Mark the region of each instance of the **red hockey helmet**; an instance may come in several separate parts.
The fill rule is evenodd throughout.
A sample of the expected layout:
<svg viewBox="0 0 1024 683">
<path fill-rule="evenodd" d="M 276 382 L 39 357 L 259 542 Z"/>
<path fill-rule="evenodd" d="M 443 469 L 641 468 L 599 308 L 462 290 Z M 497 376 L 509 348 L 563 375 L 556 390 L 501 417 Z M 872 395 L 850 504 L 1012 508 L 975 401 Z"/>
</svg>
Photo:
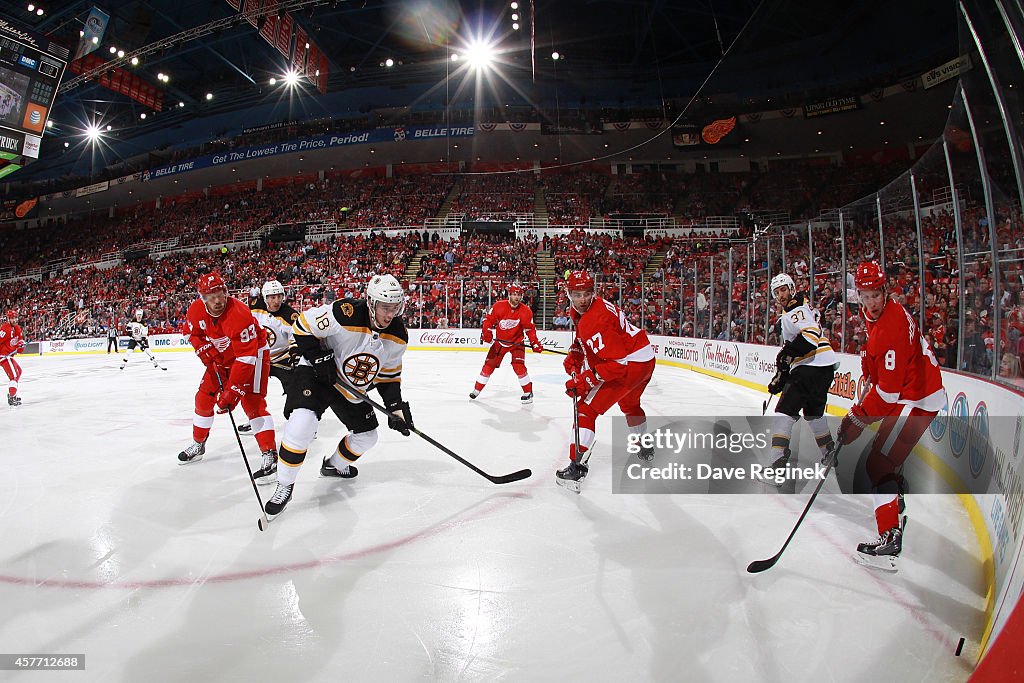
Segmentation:
<svg viewBox="0 0 1024 683">
<path fill-rule="evenodd" d="M 514 283 L 508 286 L 508 293 L 511 294 L 515 293 L 521 295 L 525 292 L 523 288 L 520 284 Z"/>
<path fill-rule="evenodd" d="M 567 291 L 593 291 L 595 288 L 594 278 L 586 271 L 572 271 L 566 279 L 566 287 Z"/>
<path fill-rule="evenodd" d="M 862 262 L 857 268 L 854 279 L 856 288 L 866 290 L 879 290 L 885 287 L 886 280 L 886 276 L 879 264 L 873 260 L 866 262 Z"/>
<path fill-rule="evenodd" d="M 201 276 L 198 282 L 197 288 L 199 293 L 203 295 L 223 288 L 226 293 L 227 289 L 226 284 L 221 275 L 215 271 Z"/>
</svg>

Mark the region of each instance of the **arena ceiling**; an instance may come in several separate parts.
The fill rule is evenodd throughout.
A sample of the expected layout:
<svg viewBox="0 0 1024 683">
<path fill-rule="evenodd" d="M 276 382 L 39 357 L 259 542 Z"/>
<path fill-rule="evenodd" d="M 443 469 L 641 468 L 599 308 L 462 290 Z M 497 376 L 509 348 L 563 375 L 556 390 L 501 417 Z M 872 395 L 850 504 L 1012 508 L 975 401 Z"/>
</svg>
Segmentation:
<svg viewBox="0 0 1024 683">
<path fill-rule="evenodd" d="M 558 78 L 584 83 L 619 79 L 657 83 L 666 97 L 683 96 L 713 70 L 725 51 L 729 56 L 714 87 L 733 91 L 799 82 L 804 87 L 838 81 L 889 80 L 933 66 L 956 52 L 955 9 L 953 2 L 850 0 L 652 0 L 519 0 L 520 7 L 512 9 L 510 0 L 289 0 L 304 6 L 290 13 L 330 62 L 329 92 L 443 80 L 448 58 L 476 37 L 496 43 L 509 78 L 527 84 Z M 287 61 L 240 16 L 229 25 L 199 39 L 178 41 L 125 68 L 162 91 L 166 110 L 180 108 L 175 117 L 200 116 L 245 108 L 275 95 L 268 79 L 283 77 Z M 111 46 L 127 53 L 240 13 L 225 0 L 120 0 L 97 6 L 111 14 L 111 23 L 95 55 L 111 60 Z M 11 0 L 0 11 L 0 18 L 51 36 L 74 49 L 93 0 Z M 58 125 L 89 117 L 90 110 L 101 110 L 118 128 L 143 130 L 159 123 L 140 119 L 146 106 L 90 81 L 59 96 L 52 117 Z M 743 79 L 755 66 L 761 70 L 755 79 Z M 763 77 L 766 65 L 772 66 L 775 78 Z M 554 50 L 563 58 L 555 63 Z"/>
</svg>

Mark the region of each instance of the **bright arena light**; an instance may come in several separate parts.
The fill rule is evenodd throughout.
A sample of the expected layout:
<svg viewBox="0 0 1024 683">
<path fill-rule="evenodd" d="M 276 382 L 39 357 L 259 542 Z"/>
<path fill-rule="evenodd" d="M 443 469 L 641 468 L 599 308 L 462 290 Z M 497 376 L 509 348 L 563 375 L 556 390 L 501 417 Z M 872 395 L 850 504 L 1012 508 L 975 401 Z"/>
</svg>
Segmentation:
<svg viewBox="0 0 1024 683">
<path fill-rule="evenodd" d="M 299 80 L 299 74 L 293 70 L 289 70 L 289 71 L 285 73 L 283 79 L 285 84 L 290 87 L 294 87 L 298 84 Z"/>
<path fill-rule="evenodd" d="M 94 124 L 90 124 L 86 129 L 85 134 L 87 139 L 91 142 L 95 142 L 100 139 L 102 134 L 100 128 Z"/>
<path fill-rule="evenodd" d="M 477 69 L 483 69 L 489 67 L 495 59 L 495 51 L 493 46 L 487 43 L 476 41 L 469 44 L 466 50 L 466 58 L 471 66 Z"/>
</svg>

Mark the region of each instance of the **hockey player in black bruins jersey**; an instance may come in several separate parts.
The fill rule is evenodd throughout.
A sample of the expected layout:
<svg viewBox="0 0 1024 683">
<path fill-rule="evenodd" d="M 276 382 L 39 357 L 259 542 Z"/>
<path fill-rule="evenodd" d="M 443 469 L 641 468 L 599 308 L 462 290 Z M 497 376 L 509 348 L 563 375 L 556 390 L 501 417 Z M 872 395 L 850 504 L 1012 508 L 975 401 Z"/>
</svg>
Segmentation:
<svg viewBox="0 0 1024 683">
<path fill-rule="evenodd" d="M 392 275 L 376 275 L 367 284 L 365 300 L 342 299 L 303 311 L 293 326 L 294 342 L 300 357 L 289 386 L 284 413 L 287 420 L 278 454 L 277 489 L 264 508 L 269 517 L 279 515 L 291 499 L 294 483 L 324 411 L 329 407 L 349 430 L 332 455 L 324 459 L 320 472 L 325 477 L 352 478 L 358 474 L 354 462 L 376 444 L 378 421 L 373 408 L 361 400 L 360 393 L 376 389 L 390 413 L 388 426 L 408 437 L 413 423 L 409 404 L 402 399 L 401 386 L 402 361 L 408 342 L 408 334 L 401 315 L 404 308 L 404 291 Z"/>
<path fill-rule="evenodd" d="M 285 302 L 286 294 L 283 286 L 278 280 L 269 280 L 262 286 L 261 295 L 250 306 L 253 315 L 267 333 L 271 363 L 270 376 L 278 378 L 285 393 L 292 373 L 292 360 L 290 349 L 292 338 L 292 326 L 299 316 L 298 312 Z M 267 454 L 261 467 L 253 476 L 258 484 L 272 484 L 276 470 L 276 454 Z M 238 426 L 239 433 L 252 435 L 251 424 L 245 423 Z"/>
</svg>

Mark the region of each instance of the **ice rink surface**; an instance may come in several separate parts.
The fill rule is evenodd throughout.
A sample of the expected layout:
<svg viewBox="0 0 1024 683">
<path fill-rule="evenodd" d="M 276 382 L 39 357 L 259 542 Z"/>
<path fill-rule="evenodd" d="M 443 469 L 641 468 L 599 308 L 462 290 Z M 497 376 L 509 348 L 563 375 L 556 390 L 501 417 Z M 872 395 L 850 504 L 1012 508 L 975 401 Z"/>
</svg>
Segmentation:
<svg viewBox="0 0 1024 683">
<path fill-rule="evenodd" d="M 971 671 L 986 617 L 981 552 L 967 513 L 956 496 L 909 496 L 909 526 L 898 575 L 866 569 L 851 559 L 857 543 L 875 536 L 869 496 L 821 495 L 778 566 L 761 575 L 746 574 L 747 563 L 776 553 L 806 502 L 806 495 L 612 495 L 609 416 L 598 421 L 598 442 L 583 493 L 578 496 L 555 486 L 553 473 L 565 463 L 573 423 L 559 356 L 527 354 L 537 396 L 533 406 L 519 406 L 519 387 L 506 360 L 477 401 L 467 399 L 482 362 L 483 353 L 409 351 L 402 381 L 417 427 L 492 474 L 532 467 L 532 479 L 496 487 L 424 441 L 382 428 L 379 445 L 360 460 L 357 479 L 341 481 L 319 478 L 319 460 L 332 451 L 345 428 L 328 412 L 298 479 L 290 506 L 263 534 L 257 529 L 258 507 L 227 417 L 217 416 L 203 462 L 179 467 L 175 455 L 191 441 L 191 414 L 202 365 L 189 353 L 158 354 L 170 370 L 158 372 L 138 353 L 122 373 L 115 355 L 23 359 L 22 407 L 0 409 L 4 480 L 0 511 L 0 653 L 85 653 L 86 672 L 3 674 L 2 680 L 207 681 L 467 680 L 718 681 L 964 681 Z M 758 414 L 765 395 L 676 368 L 659 365 L 643 401 L 649 416 Z M 270 409 L 282 428 L 280 384 L 271 379 Z M 251 465 L 260 463 L 255 439 L 242 437 Z M 968 639 L 961 657 L 953 656 L 960 637 Z M 265 501 L 275 488 L 259 487 Z"/>
</svg>

